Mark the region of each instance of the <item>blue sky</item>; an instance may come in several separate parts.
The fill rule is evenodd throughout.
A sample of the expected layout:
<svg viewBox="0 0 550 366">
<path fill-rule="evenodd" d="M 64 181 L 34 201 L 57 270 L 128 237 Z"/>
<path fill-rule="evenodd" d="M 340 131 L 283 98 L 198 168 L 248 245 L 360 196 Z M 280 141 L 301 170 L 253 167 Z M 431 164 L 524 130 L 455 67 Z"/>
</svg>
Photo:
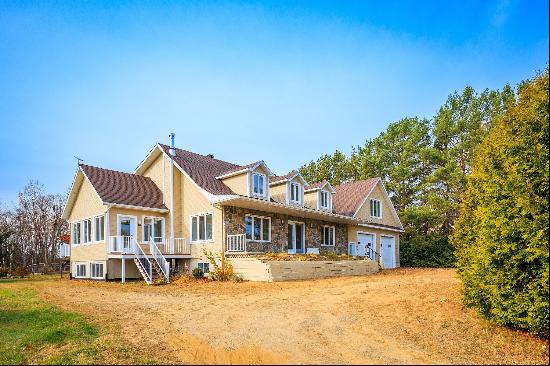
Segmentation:
<svg viewBox="0 0 550 366">
<path fill-rule="evenodd" d="M 477 90 L 513 85 L 545 68 L 548 62 L 548 1 L 384 2 L 365 1 L 187 2 L 80 2 L 1 2 L 0 12 L 0 202 L 14 203 L 18 192 L 29 179 L 38 179 L 51 193 L 64 193 L 70 185 L 75 172 L 75 154 L 91 165 L 132 172 L 156 142 L 167 142 L 169 133 L 174 130 L 178 147 L 243 164 L 263 158 L 275 173 L 284 173 L 337 148 L 345 153 L 384 130 L 388 124 L 406 116 L 431 117 L 450 93 L 471 84 Z"/>
</svg>

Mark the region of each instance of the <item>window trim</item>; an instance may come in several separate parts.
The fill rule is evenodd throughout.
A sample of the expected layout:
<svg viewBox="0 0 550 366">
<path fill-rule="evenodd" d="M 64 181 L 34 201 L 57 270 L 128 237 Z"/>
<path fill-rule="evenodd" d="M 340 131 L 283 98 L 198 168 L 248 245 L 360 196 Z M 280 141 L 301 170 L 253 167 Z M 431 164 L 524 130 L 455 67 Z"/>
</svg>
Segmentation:
<svg viewBox="0 0 550 366">
<path fill-rule="evenodd" d="M 72 229 L 71 234 L 71 245 L 76 246 L 78 246 L 82 244 L 82 225 L 81 221 L 76 221 L 72 223 L 71 224 Z M 75 235 L 74 231 L 77 224 L 79 228 L 78 232 L 78 235 Z M 74 242 L 75 238 L 78 238 L 78 242 Z"/>
<path fill-rule="evenodd" d="M 288 196 L 290 205 L 291 204 L 295 204 L 302 205 L 303 201 L 303 188 L 301 184 L 300 183 L 291 181 L 289 185 L 289 196 Z M 293 186 L 297 186 L 297 191 L 296 193 L 298 197 L 297 196 L 298 200 L 292 200 Z"/>
<path fill-rule="evenodd" d="M 149 219 L 153 220 L 153 224 L 152 225 L 154 231 L 154 220 L 159 220 L 161 220 L 162 224 L 161 225 L 161 234 L 160 239 L 161 237 L 163 242 L 165 238 L 165 229 L 166 231 L 165 222 L 165 218 L 161 216 L 152 216 L 148 215 L 146 216 L 142 216 L 141 225 L 142 236 L 141 237 L 143 242 L 145 242 L 145 219 Z M 153 238 L 157 237 L 158 239 L 158 236 L 153 236 Z"/>
<path fill-rule="evenodd" d="M 105 235 L 106 231 L 105 229 L 106 219 L 106 215 L 104 214 L 102 215 L 97 215 L 92 218 L 92 223 L 93 227 L 92 232 L 93 238 L 92 243 L 100 243 L 105 242 Z M 97 224 L 96 220 L 100 218 L 103 218 L 103 239 L 97 240 L 97 232 L 98 234 Z"/>
<path fill-rule="evenodd" d="M 369 208 L 370 216 L 377 219 L 382 219 L 382 201 L 375 198 L 371 198 L 369 202 Z M 379 212 L 379 216 L 375 216 L 374 214 L 375 210 L 373 204 L 374 203 L 378 203 Z"/>
<path fill-rule="evenodd" d="M 203 274 L 205 275 L 210 273 L 210 264 L 209 262 L 199 261 L 201 262 L 197 262 L 197 269 L 198 267 L 199 269 L 201 264 L 203 268 L 201 268 L 203 270 Z M 204 266 L 205 264 L 208 268 L 208 272 L 205 272 L 204 270 Z"/>
<path fill-rule="evenodd" d="M 270 216 L 265 216 L 249 214 L 245 214 L 244 216 L 245 226 L 245 240 L 248 242 L 270 243 L 271 243 L 272 235 L 272 221 Z M 268 240 L 258 240 L 254 239 L 254 224 L 255 218 L 259 218 L 261 223 L 260 230 L 263 237 L 263 220 L 266 219 L 270 222 L 269 223 Z M 247 216 L 252 218 L 252 230 L 251 235 L 252 233 L 252 238 L 250 239 L 246 238 L 246 218 Z"/>
<path fill-rule="evenodd" d="M 321 243 L 321 246 L 335 247 L 336 243 L 336 227 L 333 225 L 322 225 L 321 241 L 323 242 L 325 238 L 325 234 L 324 232 L 326 228 L 332 229 L 332 238 L 333 244 L 331 244 Z"/>
<path fill-rule="evenodd" d="M 74 277 L 77 278 L 88 278 L 87 275 L 87 268 L 88 266 L 86 262 L 79 262 L 75 263 L 75 273 Z M 78 274 L 78 267 L 80 266 L 84 266 L 84 275 L 82 276 Z"/>
<path fill-rule="evenodd" d="M 319 192 L 319 205 L 320 209 L 329 210 L 331 209 L 331 193 L 328 191 L 322 190 L 322 188 Z M 322 205 L 323 199 L 323 195 L 326 194 L 326 201 L 327 205 L 325 206 Z"/>
<path fill-rule="evenodd" d="M 84 219 L 81 220 L 81 243 L 85 245 L 89 245 L 93 243 L 93 231 L 92 227 L 93 225 L 92 221 L 93 221 L 91 217 Z M 86 236 L 86 222 L 90 222 L 89 229 L 89 240 L 85 242 Z"/>
<path fill-rule="evenodd" d="M 255 197 L 266 198 L 267 196 L 267 186 L 268 188 L 267 178 L 266 174 L 259 172 L 254 171 L 255 172 L 252 172 L 250 178 L 251 176 L 251 196 Z M 255 176 L 261 176 L 263 179 L 263 185 L 262 190 L 263 188 L 263 194 L 258 192 L 258 193 L 254 192 L 255 186 L 254 184 L 254 180 Z"/>
<path fill-rule="evenodd" d="M 90 262 L 90 278 L 93 279 L 104 279 L 105 277 L 105 264 L 102 262 Z M 102 275 L 101 277 L 95 276 L 93 276 L 93 266 L 95 265 L 99 265 L 103 268 L 101 268 Z"/>
<path fill-rule="evenodd" d="M 198 213 L 190 215 L 189 222 L 189 243 L 193 244 L 206 243 L 210 243 L 214 241 L 214 215 L 213 211 L 208 212 Z M 205 239 L 200 240 L 200 234 L 198 230 L 200 225 L 198 217 L 203 216 L 205 217 Z M 211 232 L 212 236 L 210 239 L 206 239 L 206 231 L 207 233 L 206 226 L 207 228 L 206 221 L 206 216 L 211 214 L 212 220 L 212 228 Z M 197 216 L 197 240 L 193 240 L 192 234 L 193 232 L 193 218 Z"/>
</svg>

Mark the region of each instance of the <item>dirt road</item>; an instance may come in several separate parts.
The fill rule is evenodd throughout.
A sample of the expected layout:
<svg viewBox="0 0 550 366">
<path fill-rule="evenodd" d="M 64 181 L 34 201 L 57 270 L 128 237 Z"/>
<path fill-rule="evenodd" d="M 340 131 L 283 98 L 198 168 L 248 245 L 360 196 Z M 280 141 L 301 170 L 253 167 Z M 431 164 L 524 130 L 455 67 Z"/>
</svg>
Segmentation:
<svg viewBox="0 0 550 366">
<path fill-rule="evenodd" d="M 159 362 L 182 363 L 285 363 L 344 364 L 462 363 L 544 363 L 548 361 L 548 344 L 528 335 L 493 326 L 478 317 L 475 312 L 462 306 L 459 295 L 460 284 L 453 270 L 398 269 L 371 276 L 282 283 L 207 283 L 187 282 L 155 287 L 138 284 L 100 283 L 86 283 L 74 281 L 46 281 L 35 284 L 43 297 L 65 308 L 88 314 L 100 324 L 120 328 L 125 337 L 120 342 L 129 342 L 141 352 L 154 353 Z"/>
</svg>

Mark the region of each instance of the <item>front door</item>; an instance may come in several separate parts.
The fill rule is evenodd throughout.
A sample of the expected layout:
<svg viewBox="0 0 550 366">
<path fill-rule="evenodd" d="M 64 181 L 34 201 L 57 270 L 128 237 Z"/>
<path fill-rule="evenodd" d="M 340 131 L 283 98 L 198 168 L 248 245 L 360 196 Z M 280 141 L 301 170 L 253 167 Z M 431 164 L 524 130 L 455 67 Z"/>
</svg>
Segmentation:
<svg viewBox="0 0 550 366">
<path fill-rule="evenodd" d="M 375 259 L 375 247 L 374 243 L 375 243 L 373 234 L 358 233 L 357 238 L 357 248 L 356 255 L 364 257 L 366 256 L 371 259 Z"/>
<path fill-rule="evenodd" d="M 136 238 L 136 218 L 128 216 L 118 216 L 118 223 L 117 234 L 121 237 L 123 248 L 126 251 L 130 249 L 133 238 Z"/>
<path fill-rule="evenodd" d="M 391 268 L 395 268 L 395 238 L 388 236 L 381 236 L 381 256 L 384 269 Z"/>
<path fill-rule="evenodd" d="M 288 253 L 294 254 L 299 253 L 305 253 L 305 227 L 303 223 L 295 222 L 288 222 Z"/>
</svg>

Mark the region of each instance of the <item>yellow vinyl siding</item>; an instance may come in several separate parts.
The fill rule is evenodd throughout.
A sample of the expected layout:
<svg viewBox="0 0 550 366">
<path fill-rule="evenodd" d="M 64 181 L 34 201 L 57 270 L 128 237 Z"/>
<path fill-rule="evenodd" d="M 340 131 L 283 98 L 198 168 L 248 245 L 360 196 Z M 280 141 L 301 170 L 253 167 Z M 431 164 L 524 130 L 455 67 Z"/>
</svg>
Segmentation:
<svg viewBox="0 0 550 366">
<path fill-rule="evenodd" d="M 106 251 L 106 242 L 102 242 L 97 244 L 89 244 L 71 245 L 71 262 L 93 261 L 98 260 L 106 260 L 107 256 Z"/>
<path fill-rule="evenodd" d="M 234 193 L 245 196 L 248 196 L 247 185 L 247 179 L 248 175 L 246 172 L 241 174 L 223 179 L 222 182 L 234 192 Z"/>
<path fill-rule="evenodd" d="M 315 191 L 305 192 L 304 195 L 304 207 L 310 208 L 313 209 L 317 209 L 317 204 L 319 195 L 319 191 L 317 190 L 313 190 Z"/>
<path fill-rule="evenodd" d="M 288 184 L 285 183 L 276 185 L 270 187 L 270 192 L 271 198 L 272 198 L 277 202 L 282 203 L 286 203 L 286 199 L 287 185 Z"/>
<path fill-rule="evenodd" d="M 75 221 L 104 213 L 107 207 L 102 202 L 92 186 L 85 177 L 82 183 L 78 190 L 77 195 L 68 219 L 69 223 Z"/>
<path fill-rule="evenodd" d="M 360 219 L 368 220 L 374 223 L 397 227 L 401 226 L 392 213 L 391 209 L 392 205 L 390 198 L 383 192 L 380 181 L 374 188 L 364 203 L 357 212 L 356 217 Z M 370 199 L 376 199 L 381 202 L 381 206 L 382 218 L 375 218 L 370 215 Z"/>
<path fill-rule="evenodd" d="M 192 257 L 203 257 L 203 253 L 202 249 L 216 253 L 220 253 L 223 248 L 223 236 L 222 232 L 223 228 L 222 210 L 213 206 L 205 196 L 190 179 L 182 175 L 183 199 L 179 202 L 183 202 L 182 208 L 182 220 L 175 222 L 175 227 L 180 226 L 182 231 L 182 237 L 186 238 L 189 243 L 191 243 L 191 216 L 197 214 L 212 212 L 213 216 L 212 219 L 213 229 L 211 242 L 196 244 L 191 244 L 191 253 Z"/>
</svg>

